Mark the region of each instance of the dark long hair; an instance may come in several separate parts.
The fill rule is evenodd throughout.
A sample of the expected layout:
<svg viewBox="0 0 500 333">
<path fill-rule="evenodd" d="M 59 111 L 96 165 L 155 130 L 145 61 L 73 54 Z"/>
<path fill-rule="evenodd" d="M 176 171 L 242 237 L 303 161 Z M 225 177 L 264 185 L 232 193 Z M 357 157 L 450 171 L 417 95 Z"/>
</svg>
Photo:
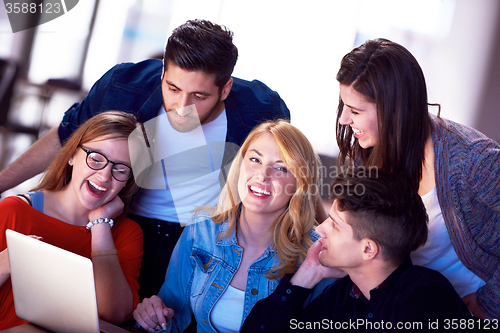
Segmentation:
<svg viewBox="0 0 500 333">
<path fill-rule="evenodd" d="M 378 144 L 374 147 L 367 149 L 362 148 L 353 134 L 353 130 L 347 125 L 341 125 L 339 121 L 344 107 L 342 100 L 339 101 L 336 130 L 337 142 L 340 150 L 339 162 L 342 166 L 350 158 L 353 163 L 360 162 L 366 166 L 374 166 L 398 173 L 404 173 L 409 177 L 412 187 L 417 191 L 422 175 L 422 170 L 425 157 L 425 144 L 431 132 L 431 125 L 428 111 L 427 90 L 424 76 L 421 68 L 416 60 L 408 50 L 400 45 L 385 39 L 375 39 L 367 41 L 344 56 L 336 78 L 340 84 L 352 87 L 369 101 L 376 104 L 379 134 Z"/>
</svg>

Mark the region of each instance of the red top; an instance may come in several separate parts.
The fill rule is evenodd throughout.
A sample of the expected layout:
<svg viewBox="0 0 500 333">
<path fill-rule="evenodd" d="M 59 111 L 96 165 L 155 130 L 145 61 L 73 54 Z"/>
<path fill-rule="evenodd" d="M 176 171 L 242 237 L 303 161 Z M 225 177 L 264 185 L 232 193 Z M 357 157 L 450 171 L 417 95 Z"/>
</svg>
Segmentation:
<svg viewBox="0 0 500 333">
<path fill-rule="evenodd" d="M 10 229 L 26 235 L 35 235 L 43 237 L 43 241 L 90 259 L 91 247 L 91 233 L 83 226 L 75 226 L 43 214 L 18 197 L 14 196 L 3 199 L 0 203 L 0 252 L 7 248 L 5 230 Z M 139 302 L 139 286 L 138 282 L 143 250 L 143 236 L 142 231 L 138 224 L 127 218 L 118 218 L 111 230 L 121 267 L 134 296 L 134 309 Z M 0 330 L 27 323 L 26 321 L 17 317 L 15 313 L 11 282 L 10 277 L 0 288 Z"/>
</svg>

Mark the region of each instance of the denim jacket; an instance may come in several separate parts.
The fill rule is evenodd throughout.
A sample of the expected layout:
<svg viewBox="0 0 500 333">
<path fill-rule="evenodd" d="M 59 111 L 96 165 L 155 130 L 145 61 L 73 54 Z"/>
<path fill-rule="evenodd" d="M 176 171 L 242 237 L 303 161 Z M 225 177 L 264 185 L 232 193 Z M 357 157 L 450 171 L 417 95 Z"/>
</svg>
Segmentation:
<svg viewBox="0 0 500 333">
<path fill-rule="evenodd" d="M 204 212 L 195 216 L 195 223 L 186 226 L 173 252 L 166 275 L 165 281 L 158 295 L 168 307 L 174 309 L 174 317 L 167 324 L 167 332 L 182 332 L 189 324 L 193 312 L 197 322 L 197 332 L 216 332 L 210 321 L 210 314 L 215 304 L 229 285 L 239 266 L 242 258 L 242 249 L 239 245 L 234 231 L 229 235 L 217 241 L 217 236 L 229 228 L 228 220 L 218 225 L 212 221 L 208 213 Z M 267 279 L 264 275 L 273 266 L 277 265 L 279 258 L 275 251 L 268 248 L 249 268 L 245 293 L 242 323 L 258 300 L 265 298 L 275 290 L 281 279 Z M 315 290 L 314 295 L 318 295 L 325 285 L 323 284 Z M 313 242 L 320 237 L 312 230 Z"/>
</svg>

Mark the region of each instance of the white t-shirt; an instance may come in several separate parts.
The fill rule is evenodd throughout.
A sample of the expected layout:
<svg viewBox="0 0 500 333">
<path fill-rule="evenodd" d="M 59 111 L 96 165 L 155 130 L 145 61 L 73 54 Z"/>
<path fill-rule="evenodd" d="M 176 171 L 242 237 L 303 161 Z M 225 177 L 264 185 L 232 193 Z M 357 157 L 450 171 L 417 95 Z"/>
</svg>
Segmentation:
<svg viewBox="0 0 500 333">
<path fill-rule="evenodd" d="M 159 116 L 145 123 L 147 133 L 153 133 L 150 151 L 155 161 L 147 178 L 137 183 L 142 188 L 141 193 L 133 202 L 130 210 L 132 214 L 173 222 L 187 224 L 191 223 L 192 210 L 203 205 L 216 205 L 221 188 L 219 175 L 222 162 L 227 131 L 227 119 L 225 110 L 215 120 L 184 133 L 176 131 L 171 125 L 164 109 L 161 108 Z M 148 160 L 148 154 L 144 153 L 143 159 Z"/>
<path fill-rule="evenodd" d="M 229 285 L 225 292 L 221 296 L 214 306 L 210 314 L 212 326 L 220 333 L 231 333 L 239 331 L 241 327 L 244 307 L 244 302 L 245 292 Z"/>
<path fill-rule="evenodd" d="M 466 268 L 459 259 L 453 247 L 442 215 L 437 196 L 436 188 L 434 187 L 430 192 L 421 197 L 426 209 L 429 219 L 428 227 L 429 231 L 427 243 L 410 254 L 413 264 L 430 268 L 440 272 L 451 282 L 458 294 L 462 297 L 477 291 L 477 289 L 486 284 L 483 280 Z"/>
</svg>

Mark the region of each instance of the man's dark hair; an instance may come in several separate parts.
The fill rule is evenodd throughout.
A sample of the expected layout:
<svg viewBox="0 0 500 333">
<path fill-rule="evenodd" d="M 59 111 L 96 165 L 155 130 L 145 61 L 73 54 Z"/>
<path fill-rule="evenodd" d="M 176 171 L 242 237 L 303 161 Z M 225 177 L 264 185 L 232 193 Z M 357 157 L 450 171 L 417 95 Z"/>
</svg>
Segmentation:
<svg viewBox="0 0 500 333">
<path fill-rule="evenodd" d="M 427 226 L 428 218 L 425 207 L 418 193 L 412 188 L 408 179 L 404 176 L 379 170 L 376 175 L 366 174 L 366 170 L 358 168 L 347 168 L 336 177 L 331 186 L 331 193 L 339 211 L 346 212 L 348 224 L 352 227 L 354 238 L 360 240 L 364 238 L 372 239 L 381 247 L 383 259 L 397 266 L 399 266 L 414 250 L 426 243 L 428 231 Z"/>
<path fill-rule="evenodd" d="M 199 71 L 209 74 L 215 74 L 215 83 L 221 90 L 230 78 L 237 60 L 238 55 L 238 51 L 232 40 L 234 34 L 224 26 L 218 25 L 205 20 L 190 20 L 175 29 L 168 39 L 164 55 L 164 69 L 167 70 L 168 63 L 170 62 L 187 71 Z"/>
</svg>

